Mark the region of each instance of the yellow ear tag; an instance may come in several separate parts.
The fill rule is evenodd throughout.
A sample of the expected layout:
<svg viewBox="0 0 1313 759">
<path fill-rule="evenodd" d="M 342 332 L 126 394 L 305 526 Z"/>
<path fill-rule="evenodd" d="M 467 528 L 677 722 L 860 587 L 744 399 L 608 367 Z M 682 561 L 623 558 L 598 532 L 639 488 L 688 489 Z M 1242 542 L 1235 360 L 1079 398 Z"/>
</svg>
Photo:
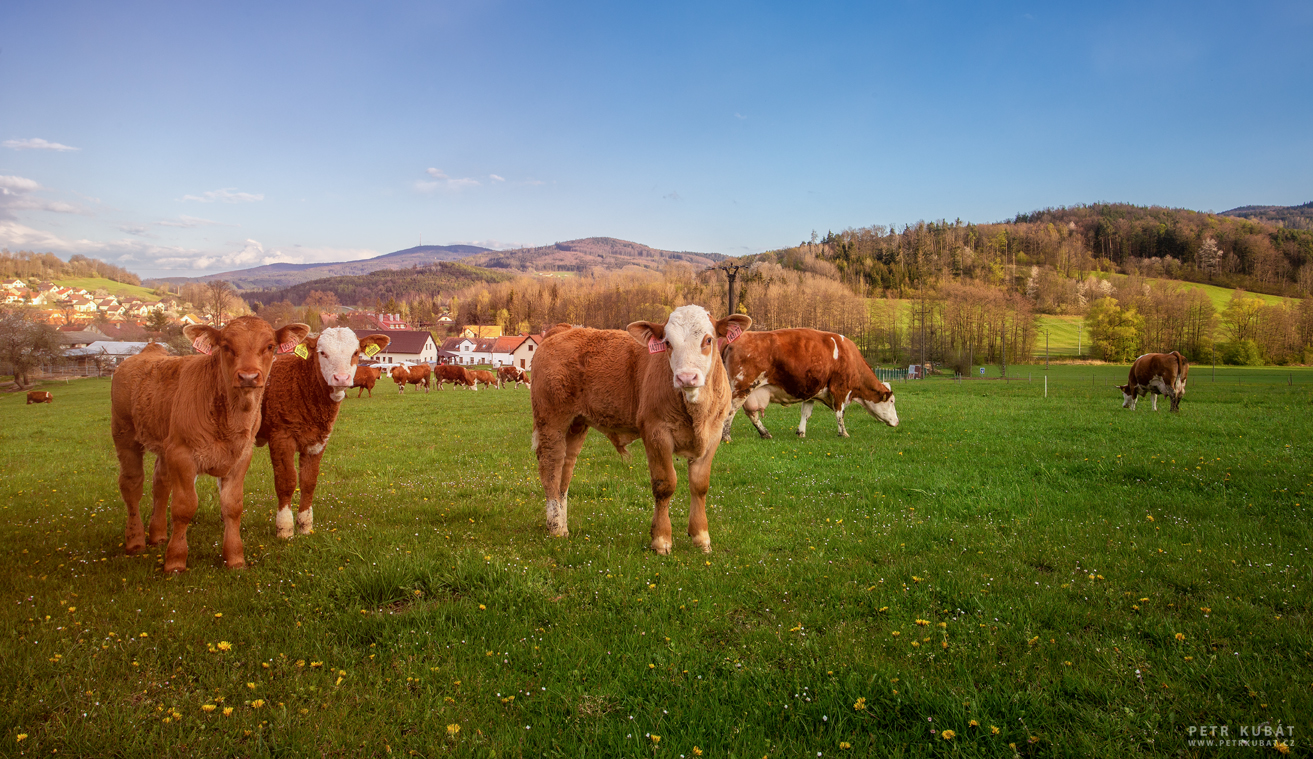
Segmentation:
<svg viewBox="0 0 1313 759">
<path fill-rule="evenodd" d="M 307 359 L 309 355 L 308 348 L 303 344 L 298 344 L 294 350 L 294 354 L 303 359 Z"/>
<path fill-rule="evenodd" d="M 367 346 L 364 352 L 367 357 L 371 357 L 380 352 L 379 345 L 370 343 L 372 344 Z"/>
</svg>

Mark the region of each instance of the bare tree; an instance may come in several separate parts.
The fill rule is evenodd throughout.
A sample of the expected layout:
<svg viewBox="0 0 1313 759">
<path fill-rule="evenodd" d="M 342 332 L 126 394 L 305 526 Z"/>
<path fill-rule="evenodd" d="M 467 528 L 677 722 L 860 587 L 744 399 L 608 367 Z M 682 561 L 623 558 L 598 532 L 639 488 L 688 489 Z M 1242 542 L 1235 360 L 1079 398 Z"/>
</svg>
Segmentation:
<svg viewBox="0 0 1313 759">
<path fill-rule="evenodd" d="M 224 312 L 229 309 L 235 297 L 235 293 L 230 283 L 223 280 L 214 280 L 206 284 L 207 298 L 207 307 L 209 311 L 212 323 L 217 326 L 222 325 Z"/>
<path fill-rule="evenodd" d="M 36 321 L 30 312 L 13 310 L 0 313 L 0 362 L 8 363 L 20 388 L 31 386 L 30 373 L 44 364 L 63 360 L 64 354 L 57 330 L 46 324 Z"/>
</svg>

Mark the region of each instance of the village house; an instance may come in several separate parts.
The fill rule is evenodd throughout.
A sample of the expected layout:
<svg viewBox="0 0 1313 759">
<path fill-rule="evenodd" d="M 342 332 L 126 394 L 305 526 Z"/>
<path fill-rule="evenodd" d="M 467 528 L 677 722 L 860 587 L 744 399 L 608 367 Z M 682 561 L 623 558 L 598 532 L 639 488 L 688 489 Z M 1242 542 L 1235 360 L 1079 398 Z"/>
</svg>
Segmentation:
<svg viewBox="0 0 1313 759">
<path fill-rule="evenodd" d="M 461 332 L 461 337 L 474 338 L 496 338 L 502 336 L 502 328 L 498 325 L 467 325 Z"/>
<path fill-rule="evenodd" d="M 386 368 L 399 364 L 436 363 L 438 356 L 438 348 L 430 332 L 415 330 L 405 330 L 358 329 L 353 330 L 359 339 L 372 334 L 381 334 L 389 337 L 391 341 L 388 348 L 372 357 L 374 362 Z"/>
</svg>

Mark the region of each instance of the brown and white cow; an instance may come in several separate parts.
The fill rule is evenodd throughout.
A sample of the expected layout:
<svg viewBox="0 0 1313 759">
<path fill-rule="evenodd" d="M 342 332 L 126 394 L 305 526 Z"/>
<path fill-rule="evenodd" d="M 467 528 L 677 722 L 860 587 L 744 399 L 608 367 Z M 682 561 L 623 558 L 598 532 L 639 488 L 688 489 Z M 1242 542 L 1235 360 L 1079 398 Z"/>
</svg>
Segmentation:
<svg viewBox="0 0 1313 759">
<path fill-rule="evenodd" d="M 339 327 L 324 330 L 319 336 L 307 339 L 295 354 L 278 356 L 270 371 L 262 405 L 263 413 L 255 444 L 268 446 L 273 469 L 278 508 L 275 523 L 278 538 L 292 538 L 293 520 L 290 503 L 299 483 L 300 500 L 295 522 L 302 535 L 313 531 L 312 504 L 322 457 L 346 392 L 353 385 L 362 352 L 372 345 L 383 351 L 391 339 L 377 334 L 358 339 L 353 330 Z"/>
<path fill-rule="evenodd" d="M 854 343 L 839 334 L 804 328 L 745 333 L 723 347 L 723 359 L 733 387 L 732 409 L 725 423 L 722 440 L 728 443 L 734 416 L 740 407 L 745 408 L 762 438 L 771 438 L 760 418 L 768 402 L 784 405 L 802 403 L 800 423 L 796 431 L 799 437 L 805 437 L 807 422 L 817 400 L 834 410 L 840 436 L 849 437 L 844 421 L 845 408 L 855 401 L 877 419 L 892 427 L 899 425 L 893 390 L 875 377 Z"/>
<path fill-rule="evenodd" d="M 47 391 L 28 391 L 26 398 L 26 404 L 41 403 L 53 403 L 53 396 L 51 392 Z"/>
<path fill-rule="evenodd" d="M 475 390 L 479 382 L 486 386 L 501 388 L 497 375 L 490 371 L 484 370 L 471 370 L 469 373 L 475 382 Z"/>
<path fill-rule="evenodd" d="M 172 495 L 172 534 L 165 552 L 164 571 L 179 572 L 186 569 L 188 548 L 185 534 L 199 506 L 194 482 L 199 473 L 219 478 L 219 497 L 224 526 L 222 553 L 228 568 L 245 566 L 240 530 L 244 479 L 261 419 L 261 407 L 267 380 L 278 349 L 292 350 L 310 331 L 306 324 L 290 324 L 275 331 L 266 321 L 252 315 L 234 319 L 221 329 L 205 325 L 188 325 L 183 331 L 202 355 L 172 357 L 158 344 L 148 345 L 141 353 L 125 360 L 114 374 L 111 387 L 111 430 L 120 465 L 119 487 L 128 510 L 124 544 L 129 555 L 166 540 L 168 529 L 165 511 Z M 146 536 L 138 505 L 143 493 L 144 472 L 143 459 L 146 450 L 156 454 L 152 492 L 154 505 Z"/>
<path fill-rule="evenodd" d="M 477 391 L 477 384 L 470 371 L 462 366 L 451 364 L 441 364 L 433 368 L 434 380 L 439 390 L 443 390 L 443 383 L 450 382 L 454 385 L 463 385 Z"/>
<path fill-rule="evenodd" d="M 533 442 L 546 499 L 546 522 L 551 535 L 568 536 L 568 492 L 575 465 L 589 428 L 599 429 L 622 454 L 629 443 L 641 438 L 647 456 L 655 505 L 650 534 L 652 550 L 668 555 L 672 547 L 669 505 L 677 480 L 673 456 L 687 458 L 691 498 L 688 532 L 699 549 L 711 551 L 705 507 L 713 460 L 730 403 L 730 385 L 715 341 L 731 330 L 744 331 L 752 322 L 746 315 L 733 315 L 715 322 L 703 308 L 690 305 L 675 309 L 664 323 L 634 322 L 624 331 L 581 328 L 560 325 L 549 332 L 534 357 L 534 381 L 530 389 L 533 418 Z"/>
<path fill-rule="evenodd" d="M 529 377 L 527 373 L 520 369 L 512 366 L 504 366 L 499 368 L 497 374 L 499 382 L 499 386 L 512 382 L 517 389 L 522 382 L 527 388 L 531 388 Z"/>
<path fill-rule="evenodd" d="M 376 383 L 381 377 L 382 371 L 380 367 L 376 366 L 357 366 L 352 387 L 361 389 L 358 392 L 358 399 L 367 389 L 372 397 L 372 390 Z"/>
<path fill-rule="evenodd" d="M 427 364 L 422 363 L 408 367 L 398 365 L 391 370 L 390 376 L 397 385 L 399 393 L 404 393 L 406 383 L 424 387 L 426 393 L 430 391 L 431 367 Z"/>
<path fill-rule="evenodd" d="M 1155 353 L 1142 355 L 1135 360 L 1129 371 L 1128 383 L 1117 387 L 1123 392 L 1123 408 L 1134 410 L 1139 396 L 1152 395 L 1152 409 L 1157 412 L 1157 398 L 1159 394 L 1169 396 L 1171 412 L 1179 412 L 1179 405 L 1185 391 L 1189 366 L 1184 356 L 1176 351 L 1165 354 Z"/>
</svg>

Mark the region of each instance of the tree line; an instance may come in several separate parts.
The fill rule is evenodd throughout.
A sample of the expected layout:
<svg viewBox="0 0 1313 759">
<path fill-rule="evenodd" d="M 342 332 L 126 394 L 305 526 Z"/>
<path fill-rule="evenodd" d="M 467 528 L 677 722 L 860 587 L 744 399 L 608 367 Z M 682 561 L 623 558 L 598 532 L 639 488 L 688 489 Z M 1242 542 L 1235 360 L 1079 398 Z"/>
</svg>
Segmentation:
<svg viewBox="0 0 1313 759">
<path fill-rule="evenodd" d="M 136 286 L 141 284 L 141 278 L 124 268 L 82 255 L 73 255 L 67 262 L 50 253 L 37 253 L 30 251 L 19 251 L 13 254 L 7 249 L 0 249 L 0 278 L 10 279 L 15 278 L 26 280 L 34 279 L 45 280 L 92 277 L 102 277 L 113 281 Z"/>
</svg>

